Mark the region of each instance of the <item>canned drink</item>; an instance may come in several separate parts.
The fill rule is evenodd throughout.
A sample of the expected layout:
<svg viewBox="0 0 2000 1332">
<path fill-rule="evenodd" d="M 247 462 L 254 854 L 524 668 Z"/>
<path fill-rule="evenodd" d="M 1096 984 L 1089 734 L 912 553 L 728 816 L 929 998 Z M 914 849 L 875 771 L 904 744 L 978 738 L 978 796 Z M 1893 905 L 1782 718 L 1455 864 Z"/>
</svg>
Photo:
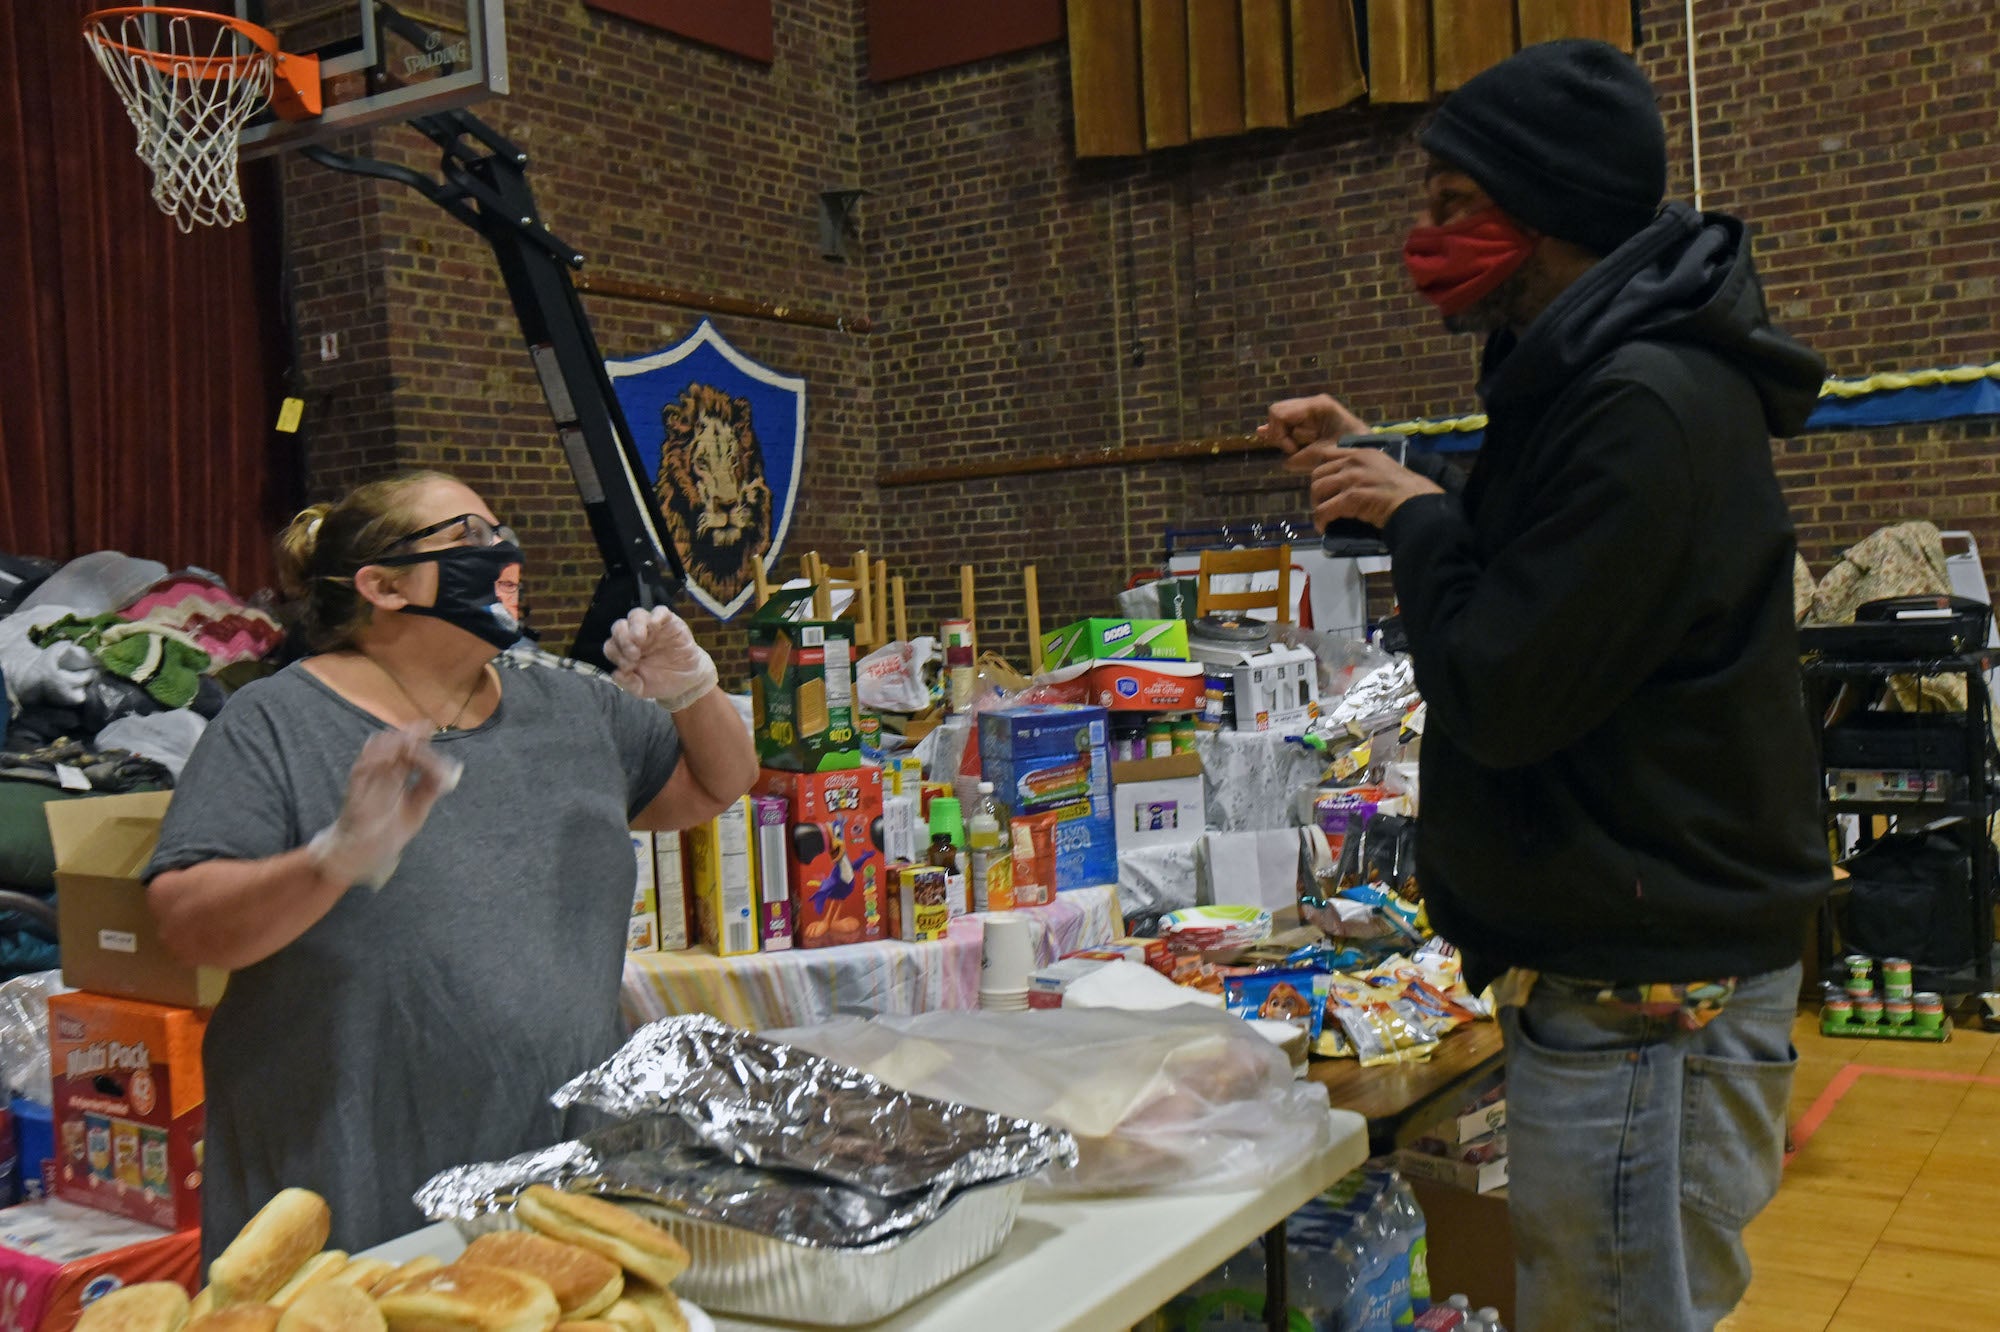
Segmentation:
<svg viewBox="0 0 2000 1332">
<path fill-rule="evenodd" d="M 1865 978 L 1850 978 L 1845 986 L 1846 993 L 1852 998 L 1857 1000 L 1875 995 L 1873 981 Z"/>
<path fill-rule="evenodd" d="M 1859 978 L 1867 978 L 1872 976 L 1873 970 L 1873 959 L 1865 955 L 1855 954 L 1845 956 L 1844 963 L 1850 975 Z"/>
<path fill-rule="evenodd" d="M 1912 967 L 1909 961 L 1901 959 L 1885 959 L 1882 964 L 1883 989 L 1886 997 L 1899 999 L 1911 997 L 1914 993 Z"/>
<path fill-rule="evenodd" d="M 1883 1004 L 1883 1022 L 1889 1026 L 1906 1026 L 1911 1024 L 1914 1016 L 1914 1003 L 1908 999 L 1890 999 Z"/>
<path fill-rule="evenodd" d="M 1940 995 L 1929 992 L 1917 994 L 1914 1001 L 1915 1013 L 1914 1019 L 1917 1027 L 1929 1031 L 1935 1031 L 1942 1028 L 1945 1020 L 1943 1003 Z"/>
<path fill-rule="evenodd" d="M 1855 1002 L 1854 1006 L 1856 1018 L 1862 1025 L 1875 1026 L 1881 1022 L 1883 1015 L 1883 1005 L 1880 1000 L 1871 996 Z"/>
<path fill-rule="evenodd" d="M 1844 995 L 1828 997 L 1823 1004 L 1822 1015 L 1825 1021 L 1838 1025 L 1850 1023 L 1853 1018 L 1854 1009 L 1853 1002 Z"/>
</svg>

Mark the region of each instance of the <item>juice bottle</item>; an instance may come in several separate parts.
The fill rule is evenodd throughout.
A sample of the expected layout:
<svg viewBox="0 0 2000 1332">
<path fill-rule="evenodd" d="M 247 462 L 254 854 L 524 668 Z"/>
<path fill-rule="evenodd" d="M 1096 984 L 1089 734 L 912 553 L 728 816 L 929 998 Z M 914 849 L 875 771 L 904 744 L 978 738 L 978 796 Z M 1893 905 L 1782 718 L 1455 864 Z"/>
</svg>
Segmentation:
<svg viewBox="0 0 2000 1332">
<path fill-rule="evenodd" d="M 979 783 L 979 800 L 966 824 L 972 909 L 976 911 L 1012 910 L 1015 904 L 1012 883 L 1012 865 L 1007 815 L 995 798 L 993 782 L 983 781 Z"/>
</svg>

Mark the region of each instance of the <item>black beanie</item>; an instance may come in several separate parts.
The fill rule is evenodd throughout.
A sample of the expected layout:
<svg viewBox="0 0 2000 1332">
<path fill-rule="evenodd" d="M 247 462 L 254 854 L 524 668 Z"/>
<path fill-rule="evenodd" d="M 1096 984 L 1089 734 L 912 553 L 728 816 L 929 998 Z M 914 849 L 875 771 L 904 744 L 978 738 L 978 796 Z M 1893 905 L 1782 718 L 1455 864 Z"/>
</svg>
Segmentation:
<svg viewBox="0 0 2000 1332">
<path fill-rule="evenodd" d="M 1527 227 L 1608 255 L 1653 219 L 1665 193 L 1666 157 L 1664 128 L 1652 85 L 1633 60 L 1608 43 L 1567 38 L 1530 46 L 1472 78 L 1445 100 L 1419 138 L 1424 149 L 1473 178 L 1506 214 Z"/>
</svg>

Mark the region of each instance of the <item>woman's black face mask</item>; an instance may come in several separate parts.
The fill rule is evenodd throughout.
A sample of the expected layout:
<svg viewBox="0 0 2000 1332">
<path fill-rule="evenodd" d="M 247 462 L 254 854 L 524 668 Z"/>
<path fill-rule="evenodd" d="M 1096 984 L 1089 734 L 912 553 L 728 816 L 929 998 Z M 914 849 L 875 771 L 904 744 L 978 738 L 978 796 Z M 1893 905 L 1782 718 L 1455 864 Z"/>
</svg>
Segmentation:
<svg viewBox="0 0 2000 1332">
<path fill-rule="evenodd" d="M 499 590 L 500 579 L 510 570 L 524 564 L 521 550 L 510 542 L 483 546 L 462 546 L 386 557 L 371 563 L 401 567 L 428 562 L 438 565 L 438 587 L 434 604 L 426 606 L 411 604 L 401 608 L 407 613 L 433 617 L 457 626 L 504 652 L 522 637 L 522 627 L 516 615 L 506 605 Z"/>
</svg>

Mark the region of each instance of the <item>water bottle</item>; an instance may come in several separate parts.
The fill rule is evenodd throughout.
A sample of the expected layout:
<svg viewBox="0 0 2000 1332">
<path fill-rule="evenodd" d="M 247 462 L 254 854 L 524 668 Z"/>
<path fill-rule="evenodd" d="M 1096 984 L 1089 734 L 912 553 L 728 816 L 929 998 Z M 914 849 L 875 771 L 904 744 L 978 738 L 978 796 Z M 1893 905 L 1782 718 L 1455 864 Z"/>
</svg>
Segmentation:
<svg viewBox="0 0 2000 1332">
<path fill-rule="evenodd" d="M 1506 1332 L 1501 1322 L 1499 1312 L 1496 1307 L 1488 1306 L 1480 1309 L 1475 1316 L 1479 1321 L 1478 1325 L 1482 1332 Z"/>
<path fill-rule="evenodd" d="M 1407 1256 L 1412 1322 L 1415 1315 L 1425 1312 L 1432 1303 L 1427 1261 L 1428 1255 L 1425 1217 L 1409 1184 L 1399 1174 L 1391 1184 L 1388 1195 L 1394 1227 Z"/>
</svg>

